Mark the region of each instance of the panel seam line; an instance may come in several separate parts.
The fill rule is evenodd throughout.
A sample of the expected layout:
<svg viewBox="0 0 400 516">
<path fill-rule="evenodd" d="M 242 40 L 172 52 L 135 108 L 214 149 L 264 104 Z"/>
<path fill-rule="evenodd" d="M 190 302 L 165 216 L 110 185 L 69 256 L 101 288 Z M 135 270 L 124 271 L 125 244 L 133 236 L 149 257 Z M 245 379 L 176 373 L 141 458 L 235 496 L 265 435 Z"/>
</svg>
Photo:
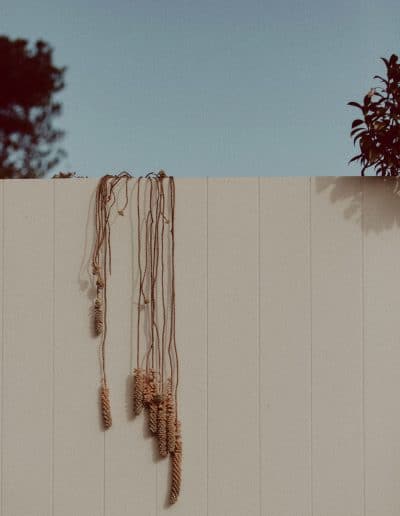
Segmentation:
<svg viewBox="0 0 400 516">
<path fill-rule="evenodd" d="M 362 368 L 362 443 L 362 471 L 363 469 L 362 490 L 363 515 L 366 516 L 366 445 L 365 422 L 365 280 L 366 276 L 365 271 L 366 271 L 365 264 L 365 226 L 364 211 L 365 207 L 364 186 L 364 182 L 361 177 L 361 240 L 362 262 L 361 285 L 361 308 L 362 336 L 361 334 L 362 342 L 361 346 L 362 362 L 361 366 Z"/>
<path fill-rule="evenodd" d="M 56 214 L 55 205 L 56 183 L 53 179 L 53 186 L 52 190 L 53 198 L 53 248 L 53 269 L 52 274 L 53 286 L 52 313 L 52 350 L 51 361 L 52 375 L 52 391 L 51 408 L 52 412 L 51 419 L 52 417 L 51 444 L 51 494 L 50 492 L 51 500 L 51 514 L 54 515 L 54 483 L 55 463 L 54 459 L 55 453 L 55 390 L 55 311 L 56 301 L 55 297 L 56 289 L 56 275 L 55 252 L 55 238 L 56 234 L 55 227 L 55 212 Z"/>
<path fill-rule="evenodd" d="M 5 498 L 5 490 L 4 486 L 5 480 L 4 452 L 5 448 L 4 443 L 5 443 L 4 432 L 4 389 L 5 383 L 4 378 L 5 342 L 5 274 L 4 276 L 5 268 L 5 191 L 6 182 L 4 179 L 2 182 L 2 336 L 1 359 L 1 504 L 2 514 L 5 514 L 6 501 Z"/>
<path fill-rule="evenodd" d="M 258 178 L 257 187 L 258 229 L 257 257 L 258 261 L 257 274 L 257 341 L 258 339 L 257 348 L 257 354 L 258 352 L 257 360 L 258 364 L 257 368 L 258 382 L 258 445 L 259 449 L 258 454 L 258 461 L 259 477 L 258 481 L 259 495 L 259 514 L 262 516 L 262 439 L 261 405 L 261 342 L 260 338 L 261 322 L 260 317 L 261 313 L 260 306 L 260 296 L 261 288 L 260 284 L 261 274 L 260 262 L 261 254 L 261 194 L 260 187 L 261 181 L 259 176 Z"/>
<path fill-rule="evenodd" d="M 309 234 L 309 274 L 310 296 L 310 430 L 309 428 L 310 434 L 310 502 L 311 516 L 314 516 L 314 473 L 313 450 L 314 443 L 313 442 L 313 300 L 312 277 L 312 177 L 309 177 L 309 184 L 308 200 L 309 210 L 308 218 Z"/>
<path fill-rule="evenodd" d="M 209 179 L 207 175 L 206 180 L 206 508 L 207 516 L 209 515 Z"/>
</svg>

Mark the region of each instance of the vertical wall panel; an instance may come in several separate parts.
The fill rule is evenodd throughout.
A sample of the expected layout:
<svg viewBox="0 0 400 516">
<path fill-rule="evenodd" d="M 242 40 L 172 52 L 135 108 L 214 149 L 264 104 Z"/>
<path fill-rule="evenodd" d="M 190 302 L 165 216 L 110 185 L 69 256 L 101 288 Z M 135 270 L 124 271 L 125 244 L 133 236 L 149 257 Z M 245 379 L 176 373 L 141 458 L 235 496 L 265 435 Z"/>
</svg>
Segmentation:
<svg viewBox="0 0 400 516">
<path fill-rule="evenodd" d="M 398 259 L 400 248 L 399 227 L 400 215 L 400 206 L 398 192 L 398 183 L 397 179 L 364 178 L 364 217 L 365 263 L 364 284 L 365 290 L 365 419 L 366 459 L 366 516 L 378 515 L 390 516 L 399 515 L 400 499 L 400 421 L 399 414 L 400 370 L 400 344 L 398 314 L 400 263 Z"/>
<path fill-rule="evenodd" d="M 258 321 L 258 179 L 209 179 L 208 190 L 208 406 L 209 516 L 226 516 L 259 515 L 259 421 L 258 406 L 259 402 L 258 365 L 259 344 Z"/>
<path fill-rule="evenodd" d="M 311 516 L 311 386 L 310 301 L 309 224 L 309 178 L 262 178 L 261 182 L 260 203 L 260 304 L 260 357 L 262 456 L 262 514 L 278 516 Z"/>
<path fill-rule="evenodd" d="M 4 249 L 4 288 L 5 312 L 3 382 L 3 474 L 4 516 L 24 515 L 37 516 L 50 516 L 52 509 L 52 434 L 53 410 L 53 206 L 53 185 L 51 181 L 18 180 L 4 182 L 5 222 Z"/>
<path fill-rule="evenodd" d="M 154 442 L 147 434 L 144 417 L 133 418 L 132 390 L 132 373 L 134 364 L 134 351 L 136 347 L 136 323 L 137 305 L 133 287 L 137 285 L 138 275 L 136 256 L 136 208 L 137 180 L 130 182 L 129 188 L 130 202 L 124 216 L 118 216 L 115 209 L 111 218 L 112 274 L 108 281 L 108 334 L 106 355 L 112 410 L 113 426 L 106 433 L 106 457 L 105 492 L 106 516 L 130 516 L 137 510 L 144 516 L 154 516 L 157 511 L 157 466 L 153 449 Z M 121 184 L 118 210 L 124 203 L 123 185 Z"/>
<path fill-rule="evenodd" d="M 179 405 L 183 436 L 183 481 L 180 499 L 174 506 L 166 509 L 166 504 L 169 485 L 169 459 L 161 461 L 158 468 L 158 514 L 163 514 L 165 509 L 170 514 L 182 516 L 202 516 L 207 514 L 207 414 L 206 409 L 207 393 L 206 346 L 207 342 L 206 313 L 207 262 L 206 219 L 206 179 L 178 179 L 176 183 L 176 221 L 175 225 L 176 245 L 176 334 L 178 351 L 180 358 L 180 398 Z"/>
<path fill-rule="evenodd" d="M 93 301 L 94 291 L 90 267 L 90 255 L 94 234 L 94 197 L 96 182 L 92 180 L 54 180 L 55 198 L 55 390 L 54 394 L 55 412 L 54 443 L 54 516 L 64 516 L 73 514 L 77 516 L 103 515 L 104 437 L 99 418 L 98 395 L 99 375 L 98 340 L 92 336 L 90 311 Z"/>
<path fill-rule="evenodd" d="M 334 516 L 341 514 L 363 516 L 363 485 L 362 372 L 362 306 L 361 287 L 362 239 L 360 219 L 345 216 L 346 201 L 342 199 L 334 202 L 331 193 L 332 178 L 311 178 L 311 206 L 312 322 L 312 357 L 313 493 L 315 515 Z M 360 195 L 361 178 L 348 178 L 346 197 Z"/>
<path fill-rule="evenodd" d="M 1 337 L 0 354 L 0 384 L 1 388 L 0 401 L 0 514 L 5 514 L 3 502 L 3 457 L 4 453 L 3 438 L 3 400 L 4 394 L 3 371 L 4 332 L 4 265 L 3 261 L 4 249 L 3 243 L 4 239 L 4 197 L 3 193 L 4 181 L 0 181 L 0 198 L 2 204 L 0 210 L 0 287 L 1 291 L 0 298 L 0 327 L 1 325 L 0 333 Z"/>
</svg>

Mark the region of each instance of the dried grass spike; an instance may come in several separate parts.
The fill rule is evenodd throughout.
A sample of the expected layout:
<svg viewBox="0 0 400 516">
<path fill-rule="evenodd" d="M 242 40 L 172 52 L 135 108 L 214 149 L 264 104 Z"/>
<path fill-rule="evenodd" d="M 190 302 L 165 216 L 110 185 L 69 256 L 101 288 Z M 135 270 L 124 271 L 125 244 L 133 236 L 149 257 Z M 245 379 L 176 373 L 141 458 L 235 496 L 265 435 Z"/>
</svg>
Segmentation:
<svg viewBox="0 0 400 516">
<path fill-rule="evenodd" d="M 103 308 L 103 304 L 101 298 L 97 297 L 94 304 L 94 332 L 96 336 L 99 336 L 103 334 L 104 327 Z"/>
<path fill-rule="evenodd" d="M 161 457 L 165 457 L 168 455 L 167 440 L 167 419 L 166 400 L 164 399 L 160 404 L 158 408 L 158 427 L 157 432 L 159 448 L 159 452 Z"/>
<path fill-rule="evenodd" d="M 109 390 L 106 386 L 102 386 L 100 395 L 101 403 L 101 409 L 104 429 L 106 430 L 110 428 L 112 425 L 111 409 L 110 400 Z"/>
<path fill-rule="evenodd" d="M 150 403 L 154 401 L 155 387 L 155 386 L 152 373 L 148 373 L 150 374 L 144 374 L 143 383 L 143 400 L 144 404 L 149 405 Z"/>
<path fill-rule="evenodd" d="M 146 376 L 144 400 L 148 407 L 148 421 L 149 431 L 153 434 L 157 434 L 158 409 L 158 405 L 155 400 L 157 392 L 157 387 L 155 381 L 155 374 L 153 370 L 150 370 L 149 374 Z"/>
<path fill-rule="evenodd" d="M 171 485 L 170 489 L 169 502 L 171 505 L 175 503 L 179 496 L 181 488 L 182 466 L 182 448 L 181 429 L 181 425 L 178 420 L 176 423 L 176 440 L 175 451 L 171 455 Z"/>
<path fill-rule="evenodd" d="M 145 405 L 149 405 L 153 400 L 153 389 L 151 383 L 149 382 L 147 377 L 144 378 L 143 393 L 143 402 Z"/>
<path fill-rule="evenodd" d="M 137 368 L 134 372 L 134 411 L 135 415 L 139 415 L 142 412 L 144 404 L 144 395 L 145 375 L 144 370 Z"/>
<path fill-rule="evenodd" d="M 158 422 L 158 406 L 155 402 L 151 402 L 149 406 L 148 423 L 150 432 L 154 434 L 157 434 Z"/>
<path fill-rule="evenodd" d="M 172 393 L 171 383 L 170 379 L 168 383 L 167 399 L 166 403 L 167 419 L 167 447 L 169 452 L 173 452 L 175 450 L 176 438 L 176 407 L 174 397 Z"/>
</svg>

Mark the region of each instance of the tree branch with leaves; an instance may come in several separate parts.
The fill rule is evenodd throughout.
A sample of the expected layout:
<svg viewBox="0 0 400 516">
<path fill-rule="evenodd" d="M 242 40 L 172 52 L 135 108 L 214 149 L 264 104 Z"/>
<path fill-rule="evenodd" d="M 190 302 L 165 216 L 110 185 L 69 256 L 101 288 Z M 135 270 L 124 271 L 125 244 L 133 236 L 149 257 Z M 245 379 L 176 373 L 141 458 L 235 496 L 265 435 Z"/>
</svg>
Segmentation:
<svg viewBox="0 0 400 516">
<path fill-rule="evenodd" d="M 381 58 L 385 65 L 386 71 L 385 77 L 379 75 L 373 76 L 380 81 L 381 85 L 371 89 L 365 96 L 362 104 L 354 101 L 347 104 L 358 108 L 361 112 L 361 117 L 356 119 L 352 123 L 351 136 L 355 145 L 359 146 L 359 153 L 348 162 L 359 162 L 362 168 L 361 175 L 365 175 L 367 168 L 373 168 L 377 176 L 398 176 L 400 171 L 400 66 L 397 56 L 393 54 L 389 59 Z"/>
<path fill-rule="evenodd" d="M 55 100 L 54 96 L 64 88 L 65 67 L 58 68 L 53 63 L 53 50 L 46 42 L 39 40 L 31 48 L 25 39 L 12 40 L 5 36 L 0 37 L 0 178 L 29 178 L 42 177 L 58 164 L 61 158 L 65 156 L 65 151 L 58 145 L 65 133 L 53 126 L 54 118 L 61 114 L 61 104 Z"/>
</svg>

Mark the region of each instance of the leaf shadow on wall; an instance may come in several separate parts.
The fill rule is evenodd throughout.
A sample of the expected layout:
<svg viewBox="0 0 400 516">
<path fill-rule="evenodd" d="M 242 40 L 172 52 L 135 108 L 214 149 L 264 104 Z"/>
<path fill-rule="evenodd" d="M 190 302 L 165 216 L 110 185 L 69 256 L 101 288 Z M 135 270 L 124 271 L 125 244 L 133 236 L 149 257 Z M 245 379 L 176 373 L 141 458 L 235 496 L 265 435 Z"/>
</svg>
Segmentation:
<svg viewBox="0 0 400 516">
<path fill-rule="evenodd" d="M 365 233 L 378 233 L 396 227 L 400 227 L 400 179 L 396 177 L 350 177 L 315 177 L 315 191 L 319 194 L 325 192 L 333 204 L 337 203 L 342 205 L 343 214 L 345 218 L 361 225 Z"/>
</svg>

